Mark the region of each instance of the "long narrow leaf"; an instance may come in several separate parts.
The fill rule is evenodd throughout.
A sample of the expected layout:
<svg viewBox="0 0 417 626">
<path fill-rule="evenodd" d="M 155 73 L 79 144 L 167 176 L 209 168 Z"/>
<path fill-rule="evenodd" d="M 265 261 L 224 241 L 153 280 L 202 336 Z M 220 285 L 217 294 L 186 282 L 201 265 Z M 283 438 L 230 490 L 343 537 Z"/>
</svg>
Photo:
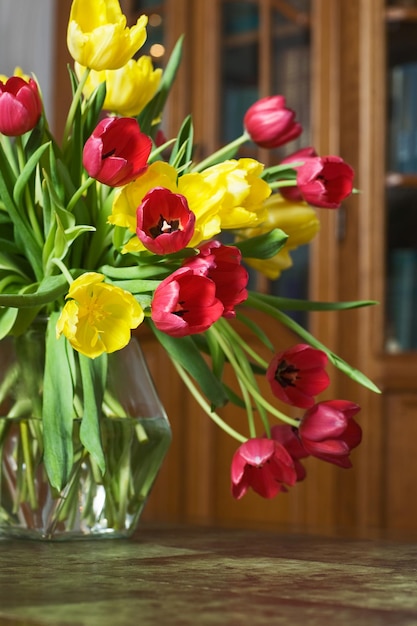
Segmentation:
<svg viewBox="0 0 417 626">
<path fill-rule="evenodd" d="M 309 332 L 287 315 L 278 309 L 265 302 L 262 298 L 258 298 L 259 294 L 249 294 L 247 303 L 255 308 L 268 314 L 282 323 L 306 342 L 310 345 L 326 353 L 331 363 L 340 370 L 344 372 L 347 376 L 374 392 L 381 393 L 381 390 L 363 373 L 350 365 L 337 355 L 330 350 L 313 336 Z"/>
<path fill-rule="evenodd" d="M 46 338 L 46 351 L 44 377 L 43 405 L 42 414 L 44 441 L 44 460 L 46 469 L 51 485 L 59 491 L 68 482 L 73 462 L 73 447 L 72 440 L 73 418 L 73 391 L 71 373 L 67 352 L 66 338 L 62 337 L 56 340 L 55 329 L 58 313 L 53 313 L 49 319 Z"/>
<path fill-rule="evenodd" d="M 81 422 L 80 435 L 81 441 L 85 448 L 95 460 L 104 475 L 106 464 L 101 442 L 100 428 L 101 410 L 105 388 L 107 375 L 107 355 L 103 355 L 96 359 L 92 360 L 80 354 L 79 358 L 83 392 L 83 414 Z"/>
<path fill-rule="evenodd" d="M 191 338 L 189 336 L 180 338 L 172 337 L 160 331 L 150 322 L 153 332 L 172 360 L 179 363 L 196 381 L 204 394 L 213 406 L 223 406 L 227 401 L 227 396 L 220 381 L 213 373 L 209 367 Z"/>
</svg>

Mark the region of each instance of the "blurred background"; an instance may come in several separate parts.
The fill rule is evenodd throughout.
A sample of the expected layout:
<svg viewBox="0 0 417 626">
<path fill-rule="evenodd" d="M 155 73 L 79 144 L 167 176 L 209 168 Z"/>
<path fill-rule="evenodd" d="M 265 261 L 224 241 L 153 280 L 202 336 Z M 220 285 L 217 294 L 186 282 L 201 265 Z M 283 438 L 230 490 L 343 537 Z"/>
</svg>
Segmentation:
<svg viewBox="0 0 417 626">
<path fill-rule="evenodd" d="M 271 165 L 301 147 L 313 146 L 320 155 L 338 154 L 355 168 L 358 193 L 349 198 L 338 211 L 318 209 L 322 231 L 312 244 L 293 253 L 293 266 L 276 281 L 257 278 L 256 287 L 265 292 L 318 300 L 376 300 L 378 306 L 347 312 L 304 315 L 298 320 L 341 357 L 367 374 L 381 389 L 381 395 L 371 394 L 335 370 L 326 397 L 349 399 L 363 406 L 359 418 L 364 434 L 362 445 L 352 453 L 354 468 L 348 471 L 308 458 L 306 480 L 271 502 L 250 493 L 237 503 L 230 494 L 229 467 L 236 444 L 212 425 L 183 388 L 165 355 L 144 328 L 138 331 L 158 390 L 173 427 L 173 443 L 145 511 L 145 519 L 152 521 L 279 529 L 312 533 L 368 536 L 390 532 L 406 534 L 417 530 L 417 453 L 417 2 L 372 0 L 125 0 L 120 3 L 131 25 L 142 12 L 149 15 L 148 40 L 141 53 L 151 54 L 154 64 L 163 68 L 179 36 L 185 33 L 183 62 L 167 109 L 163 127 L 167 137 L 175 136 L 185 115 L 193 114 L 197 154 L 200 158 L 242 133 L 243 115 L 252 102 L 265 95 L 283 94 L 304 128 L 302 136 L 275 152 L 247 147 L 240 153 Z M 66 48 L 66 29 L 71 2 L 67 0 L 1 0 L 0 7 L 0 73 L 10 75 L 18 65 L 38 78 L 54 133 L 61 134 L 70 97 L 66 63 L 72 63 Z M 288 330 L 268 327 L 279 351 L 298 341 Z M 225 417 L 238 426 L 241 417 L 234 409 L 225 408 Z"/>
</svg>

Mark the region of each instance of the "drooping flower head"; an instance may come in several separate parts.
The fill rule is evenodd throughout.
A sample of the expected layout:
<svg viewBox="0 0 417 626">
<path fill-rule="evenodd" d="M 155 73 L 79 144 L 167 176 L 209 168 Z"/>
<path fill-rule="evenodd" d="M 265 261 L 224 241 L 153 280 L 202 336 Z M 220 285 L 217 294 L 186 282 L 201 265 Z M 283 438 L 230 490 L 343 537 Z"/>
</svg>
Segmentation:
<svg viewBox="0 0 417 626">
<path fill-rule="evenodd" d="M 302 126 L 295 119 L 295 115 L 294 111 L 286 106 L 286 98 L 280 95 L 276 95 L 263 98 L 254 103 L 247 111 L 244 117 L 244 126 L 251 138 L 253 142 L 262 147 L 270 149 L 278 147 L 298 137 L 302 131 Z"/>
<path fill-rule="evenodd" d="M 241 264 L 241 253 L 237 247 L 225 245 L 216 240 L 201 245 L 199 248 L 199 254 L 186 261 L 183 265 L 192 268 L 194 272 L 208 277 L 215 283 L 216 289 L 216 296 L 222 303 L 224 307 L 223 317 L 231 318 L 235 317 L 235 307 L 239 304 L 247 299 L 248 293 L 246 288 L 248 281 L 248 272 Z"/>
<path fill-rule="evenodd" d="M 67 45 L 72 58 L 82 66 L 98 71 L 105 70 L 115 70 L 126 64 L 146 41 L 146 28 L 148 20 L 147 16 L 143 15 L 139 17 L 136 24 L 130 28 L 126 28 L 127 20 L 121 10 L 119 0 L 73 0 L 70 15 L 67 32 Z"/>
<path fill-rule="evenodd" d="M 326 389 L 331 381 L 325 369 L 328 361 L 327 354 L 306 344 L 298 344 L 288 349 L 275 354 L 268 367 L 266 376 L 274 395 L 287 404 L 303 408 L 314 406 L 314 397 Z"/>
<path fill-rule="evenodd" d="M 273 498 L 281 491 L 286 491 L 286 485 L 293 486 L 297 480 L 297 475 L 292 458 L 284 446 L 277 441 L 267 438 L 252 438 L 241 445 L 234 454 L 231 466 L 231 472 L 232 494 L 234 498 L 239 499 L 243 497 L 250 487 L 263 498 Z"/>
<path fill-rule="evenodd" d="M 211 279 L 194 272 L 190 267 L 181 267 L 161 282 L 155 291 L 151 306 L 151 317 L 157 328 L 169 335 L 178 337 L 203 332 L 222 316 L 223 306 L 221 302 L 216 296 L 216 285 Z"/>
<path fill-rule="evenodd" d="M 146 194 L 137 210 L 137 223 L 136 234 L 145 247 L 152 252 L 160 255 L 171 254 L 181 250 L 187 246 L 194 234 L 195 216 L 189 208 L 186 198 L 180 194 L 176 194 L 163 187 L 155 187 Z"/>
<path fill-rule="evenodd" d="M 324 157 L 315 157 L 307 159 L 304 164 L 297 168 L 297 186 L 304 200 L 313 206 L 333 209 L 339 207 L 342 201 L 352 193 L 353 188 L 354 170 L 341 158 L 337 156 L 328 156 Z"/>
<path fill-rule="evenodd" d="M 125 347 L 129 342 L 131 335 L 131 330 L 137 327 L 143 320 L 144 314 L 142 309 L 132 294 L 114 285 L 104 283 L 104 275 L 93 272 L 87 272 L 82 275 L 71 284 L 66 297 L 67 301 L 57 322 L 57 339 L 62 333 L 77 351 L 89 357 L 94 358 L 105 352 L 110 353 Z"/>
<path fill-rule="evenodd" d="M 361 443 L 362 431 L 360 426 L 353 418 L 361 410 L 359 406 L 351 402 L 343 400 L 331 400 L 319 403 L 308 409 L 301 421 L 299 428 L 299 435 L 304 448 L 310 454 L 323 460 L 344 468 L 350 468 L 352 464 L 349 456 L 351 451 Z"/>
<path fill-rule="evenodd" d="M 147 161 L 152 148 L 152 141 L 148 136 L 141 132 L 138 123 L 134 118 L 115 117 L 109 117 L 100 121 L 93 132 L 84 145 L 83 156 L 83 164 L 89 175 L 104 184 L 115 187 L 125 185 L 145 171 L 147 167 Z"/>
<path fill-rule="evenodd" d="M 9 78 L 4 82 L 0 81 L 0 132 L 5 135 L 10 136 L 19 136 L 33 129 L 40 119 L 42 112 L 42 104 L 37 83 L 34 79 L 30 78 L 26 81 L 23 77 L 15 75 Z"/>
<path fill-rule="evenodd" d="M 91 71 L 89 74 L 83 90 L 84 95 L 88 98 L 101 83 L 106 82 L 106 95 L 103 105 L 103 110 L 125 116 L 134 117 L 140 113 L 155 94 L 159 86 L 163 70 L 154 68 L 150 56 L 143 55 L 136 59 L 131 59 L 120 68 L 115 70 Z M 86 68 L 76 63 L 75 72 L 80 80 Z"/>
<path fill-rule="evenodd" d="M 304 480 L 306 476 L 306 471 L 300 460 L 309 456 L 308 452 L 304 448 L 298 435 L 298 430 L 288 424 L 281 423 L 283 424 L 277 424 L 272 427 L 270 435 L 272 439 L 283 445 L 293 460 L 297 476 L 297 482 Z"/>
</svg>

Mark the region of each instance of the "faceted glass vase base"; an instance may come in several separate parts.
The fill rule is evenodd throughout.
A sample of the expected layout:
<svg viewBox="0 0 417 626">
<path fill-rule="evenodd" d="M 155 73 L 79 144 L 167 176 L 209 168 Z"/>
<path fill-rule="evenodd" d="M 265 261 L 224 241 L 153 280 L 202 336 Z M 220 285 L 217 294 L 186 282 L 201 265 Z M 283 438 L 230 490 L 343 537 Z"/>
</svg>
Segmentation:
<svg viewBox="0 0 417 626">
<path fill-rule="evenodd" d="M 0 418 L 0 428 L 7 430 L 2 443 L 2 469 L 0 499 L 0 538 L 64 541 L 72 540 L 128 538 L 134 532 L 171 440 L 171 431 L 166 417 L 139 420 L 103 418 L 101 425 L 102 439 L 108 467 L 103 476 L 88 456 L 75 461 L 69 482 L 61 493 L 54 493 L 48 482 L 41 458 L 30 457 L 35 466 L 32 474 L 23 460 L 27 434 L 35 431 L 39 426 L 36 420 L 13 420 Z"/>
<path fill-rule="evenodd" d="M 55 430 L 48 430 L 49 457 L 45 453 L 46 418 L 50 422 L 49 406 L 56 406 L 49 396 L 44 403 L 46 359 L 45 324 L 36 323 L 19 337 L 8 337 L 0 342 L 0 538 L 56 540 L 123 538 L 132 536 L 171 441 L 171 428 L 163 407 L 157 394 L 139 344 L 135 336 L 124 349 L 95 359 L 94 365 L 100 373 L 97 405 L 90 408 L 85 422 L 82 377 L 78 353 L 72 353 L 68 385 L 70 413 L 64 427 L 57 421 L 57 444 L 55 449 Z M 55 479 L 51 481 L 50 464 L 61 458 L 60 437 L 65 437 L 65 471 L 62 475 L 63 488 L 59 490 L 52 486 L 61 483 Z M 100 453 L 87 447 L 85 433 L 93 422 L 94 436 L 100 443 Z M 49 395 L 56 392 L 49 384 Z"/>
</svg>

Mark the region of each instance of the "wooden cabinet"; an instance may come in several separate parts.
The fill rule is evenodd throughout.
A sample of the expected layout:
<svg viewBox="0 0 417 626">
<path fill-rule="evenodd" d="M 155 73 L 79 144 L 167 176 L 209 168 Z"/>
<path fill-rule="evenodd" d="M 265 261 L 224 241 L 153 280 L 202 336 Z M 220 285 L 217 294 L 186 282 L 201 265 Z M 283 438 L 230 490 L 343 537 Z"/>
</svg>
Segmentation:
<svg viewBox="0 0 417 626">
<path fill-rule="evenodd" d="M 264 527 L 285 527 L 311 532 L 371 533 L 375 529 L 417 529 L 414 476 L 417 472 L 417 456 L 413 454 L 417 419 L 417 346 L 401 345 L 392 312 L 397 281 L 393 279 L 393 250 L 410 250 L 408 258 L 417 253 L 417 233 L 414 227 L 417 211 L 417 166 L 403 167 L 395 161 L 395 142 L 401 146 L 393 100 L 402 101 L 402 92 L 395 92 L 395 66 L 416 61 L 417 3 L 376 0 L 160 0 L 125 0 L 124 6 L 131 14 L 150 13 L 168 54 L 181 33 L 185 33 L 183 65 L 167 109 L 166 132 L 175 136 L 184 117 L 192 111 L 198 154 L 203 157 L 239 131 L 242 116 L 250 101 L 271 93 L 283 92 L 306 128 L 301 140 L 287 147 L 292 151 L 303 145 L 314 145 L 320 154 L 339 154 L 356 169 L 358 193 L 349 198 L 339 211 L 320 210 L 321 231 L 311 247 L 308 259 L 308 286 L 310 297 L 319 300 L 375 299 L 380 305 L 342 313 L 311 314 L 308 322 L 315 335 L 350 363 L 362 370 L 381 387 L 381 395 L 372 394 L 334 370 L 329 396 L 350 399 L 362 405 L 363 444 L 353 453 L 354 469 L 347 471 L 308 458 L 308 480 L 271 502 L 250 494 L 237 503 L 230 496 L 229 465 L 236 444 L 212 425 L 185 391 L 160 347 L 145 333 L 142 340 L 157 385 L 173 425 L 174 443 L 148 503 L 147 519 Z M 250 153 L 266 163 L 276 162 L 283 154 L 250 148 Z M 284 347 L 295 341 L 284 329 L 275 338 Z M 406 195 L 405 210 L 394 196 L 398 191 Z M 240 420 L 232 408 L 225 409 L 227 419 Z M 410 323 L 416 325 L 416 306 L 412 305 Z M 416 262 L 406 268 L 417 272 Z M 260 288 L 269 289 L 272 285 L 262 282 Z M 416 136 L 407 138 L 416 145 Z M 394 259 L 401 263 L 401 252 Z"/>
</svg>

